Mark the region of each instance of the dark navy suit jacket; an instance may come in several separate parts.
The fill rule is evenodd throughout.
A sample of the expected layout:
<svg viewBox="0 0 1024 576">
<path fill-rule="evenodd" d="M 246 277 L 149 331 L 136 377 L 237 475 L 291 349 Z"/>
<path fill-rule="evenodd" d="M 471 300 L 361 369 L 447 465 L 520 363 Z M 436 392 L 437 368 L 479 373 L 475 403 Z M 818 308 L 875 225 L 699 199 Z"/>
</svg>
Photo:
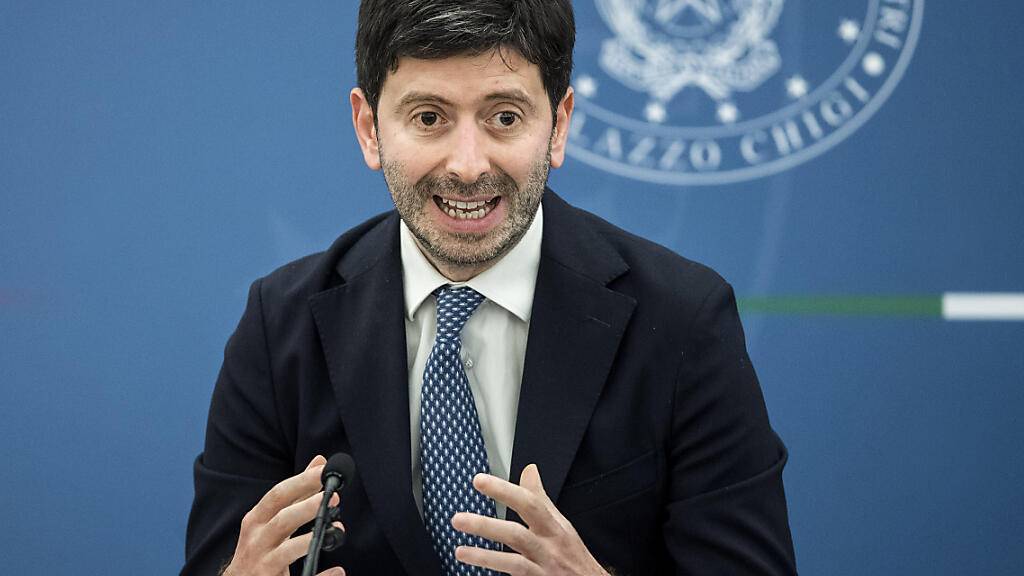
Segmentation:
<svg viewBox="0 0 1024 576">
<path fill-rule="evenodd" d="M 545 225 L 514 442 L 511 477 L 516 480 L 527 463 L 537 463 L 547 491 L 597 559 L 618 574 L 794 575 L 796 571 L 782 482 L 786 451 L 770 426 L 757 379 L 748 357 L 731 287 L 713 271 L 575 208 L 547 190 L 544 197 Z M 440 568 L 412 497 L 407 369 L 398 216 L 393 212 L 376 217 L 345 233 L 326 251 L 291 263 L 252 284 L 245 313 L 228 343 L 211 404 L 204 451 L 195 461 L 195 498 L 188 528 L 184 574 L 215 574 L 233 552 L 242 516 L 276 483 L 301 471 L 315 454 L 351 453 L 358 467 L 358 477 L 344 492 L 341 509 L 349 540 L 340 551 L 322 554 L 320 567 L 342 564 L 351 575 L 437 575 Z"/>
</svg>

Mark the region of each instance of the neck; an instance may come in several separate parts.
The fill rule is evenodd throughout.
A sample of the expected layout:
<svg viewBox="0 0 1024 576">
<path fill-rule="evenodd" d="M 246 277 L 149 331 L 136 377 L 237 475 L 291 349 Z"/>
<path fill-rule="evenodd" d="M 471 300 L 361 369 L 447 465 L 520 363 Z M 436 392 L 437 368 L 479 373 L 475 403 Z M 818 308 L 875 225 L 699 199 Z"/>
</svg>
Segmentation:
<svg viewBox="0 0 1024 576">
<path fill-rule="evenodd" d="M 460 267 L 456 268 L 446 267 L 441 267 L 435 264 L 435 268 L 444 276 L 453 282 L 464 282 L 469 280 L 491 267 L 491 265 L 471 267 Z"/>
</svg>

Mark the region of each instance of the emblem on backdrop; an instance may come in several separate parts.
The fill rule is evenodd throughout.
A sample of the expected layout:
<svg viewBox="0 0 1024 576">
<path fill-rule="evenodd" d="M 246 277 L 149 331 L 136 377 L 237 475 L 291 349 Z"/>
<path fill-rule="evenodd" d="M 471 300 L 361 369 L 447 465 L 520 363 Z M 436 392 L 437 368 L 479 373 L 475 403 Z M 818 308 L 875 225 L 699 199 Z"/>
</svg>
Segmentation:
<svg viewBox="0 0 1024 576">
<path fill-rule="evenodd" d="M 803 2 L 779 0 L 597 0 L 576 5 L 579 34 L 574 80 L 576 110 L 570 132 L 569 155 L 597 168 L 643 181 L 684 185 L 728 184 L 774 174 L 812 159 L 839 143 L 867 121 L 887 99 L 907 68 L 920 33 L 925 0 L 838 0 L 834 2 Z"/>
</svg>

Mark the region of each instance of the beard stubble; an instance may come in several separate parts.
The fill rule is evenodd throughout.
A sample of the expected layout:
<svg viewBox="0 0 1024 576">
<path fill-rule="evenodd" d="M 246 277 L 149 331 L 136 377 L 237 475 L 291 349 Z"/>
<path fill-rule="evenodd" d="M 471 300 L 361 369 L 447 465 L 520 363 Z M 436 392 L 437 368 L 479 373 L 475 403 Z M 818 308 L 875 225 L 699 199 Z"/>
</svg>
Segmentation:
<svg viewBox="0 0 1024 576">
<path fill-rule="evenodd" d="M 382 148 L 380 154 L 383 174 L 397 211 L 422 248 L 435 263 L 459 268 L 480 267 L 496 261 L 509 252 L 526 233 L 534 219 L 544 191 L 550 166 L 550 143 L 545 155 L 534 163 L 524 186 L 520 187 L 510 175 L 502 170 L 482 175 L 477 181 L 467 184 L 455 178 L 428 174 L 413 184 L 408 183 L 402 163 L 387 160 Z M 505 219 L 494 229 L 482 234 L 445 232 L 437 228 L 428 214 L 429 204 L 434 202 L 434 196 L 443 196 L 449 198 L 482 196 L 500 195 L 506 211 Z"/>
</svg>

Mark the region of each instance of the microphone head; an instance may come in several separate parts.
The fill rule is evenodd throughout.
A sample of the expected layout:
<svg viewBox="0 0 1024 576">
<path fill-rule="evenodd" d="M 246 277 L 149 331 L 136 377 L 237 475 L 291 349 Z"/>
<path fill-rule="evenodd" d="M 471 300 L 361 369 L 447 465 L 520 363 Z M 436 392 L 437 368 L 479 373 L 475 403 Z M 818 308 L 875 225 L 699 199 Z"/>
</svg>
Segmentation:
<svg viewBox="0 0 1024 576">
<path fill-rule="evenodd" d="M 355 464 L 353 459 L 346 453 L 339 452 L 331 456 L 328 460 L 322 473 L 321 480 L 325 484 L 328 478 L 334 476 L 340 478 L 342 485 L 350 482 L 354 476 L 355 470 Z"/>
</svg>

